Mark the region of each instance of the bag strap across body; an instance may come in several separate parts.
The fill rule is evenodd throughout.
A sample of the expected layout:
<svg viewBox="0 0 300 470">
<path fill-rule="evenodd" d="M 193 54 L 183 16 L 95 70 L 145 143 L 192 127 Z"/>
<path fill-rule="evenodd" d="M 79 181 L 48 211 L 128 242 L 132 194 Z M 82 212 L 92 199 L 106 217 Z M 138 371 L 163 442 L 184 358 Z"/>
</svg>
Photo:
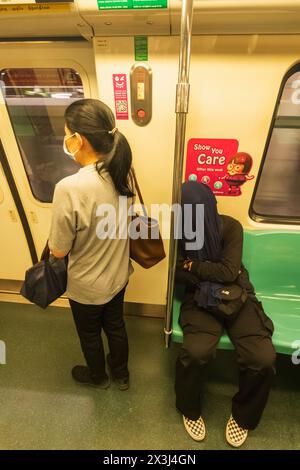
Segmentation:
<svg viewBox="0 0 300 470">
<path fill-rule="evenodd" d="M 132 183 L 133 189 L 135 189 L 137 193 L 140 203 L 141 203 L 143 212 L 145 217 L 147 217 L 147 213 L 145 207 L 144 200 L 139 186 L 134 168 L 132 166 L 130 172 L 130 176 Z"/>
</svg>

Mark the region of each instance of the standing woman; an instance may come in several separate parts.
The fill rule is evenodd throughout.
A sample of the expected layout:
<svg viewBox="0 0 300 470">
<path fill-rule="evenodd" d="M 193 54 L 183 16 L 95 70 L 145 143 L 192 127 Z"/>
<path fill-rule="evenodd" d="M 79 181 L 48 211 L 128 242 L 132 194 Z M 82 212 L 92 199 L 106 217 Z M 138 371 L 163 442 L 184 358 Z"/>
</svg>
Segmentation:
<svg viewBox="0 0 300 470">
<path fill-rule="evenodd" d="M 72 103 L 65 112 L 65 129 L 64 152 L 78 162 L 82 167 L 76 174 L 64 178 L 56 185 L 53 202 L 53 214 L 48 246 L 55 257 L 62 258 L 68 254 L 68 278 L 66 294 L 69 300 L 84 356 L 88 366 L 75 366 L 72 370 L 72 376 L 78 383 L 96 386 L 104 389 L 109 387 L 110 381 L 105 368 L 105 358 L 101 333 L 103 328 L 108 340 L 109 352 L 107 360 L 113 378 L 117 383 L 121 391 L 129 388 L 128 355 L 128 340 L 123 315 L 124 296 L 129 277 L 133 270 L 130 261 L 128 231 L 124 232 L 124 228 L 129 222 L 128 210 L 120 213 L 119 196 L 127 197 L 127 208 L 132 202 L 133 192 L 129 182 L 129 174 L 132 162 L 132 153 L 126 138 L 116 129 L 114 116 L 110 108 L 99 100 L 91 99 L 84 99 Z M 114 227 L 110 234 L 105 232 L 103 217 L 105 213 L 102 204 L 115 211 Z"/>
</svg>

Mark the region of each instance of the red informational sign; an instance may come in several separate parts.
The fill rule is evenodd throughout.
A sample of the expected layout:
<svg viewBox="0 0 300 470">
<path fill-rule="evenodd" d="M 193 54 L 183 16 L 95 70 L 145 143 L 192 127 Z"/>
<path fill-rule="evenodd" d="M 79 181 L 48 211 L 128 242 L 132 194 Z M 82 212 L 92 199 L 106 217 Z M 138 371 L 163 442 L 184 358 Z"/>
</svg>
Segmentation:
<svg viewBox="0 0 300 470">
<path fill-rule="evenodd" d="M 113 81 L 114 93 L 115 103 L 116 119 L 121 120 L 128 120 L 129 116 L 128 111 L 128 102 L 127 83 L 126 74 L 113 74 Z"/>
<path fill-rule="evenodd" d="M 247 181 L 255 177 L 249 175 L 252 165 L 252 159 L 249 154 L 242 152 L 237 153 L 239 144 L 237 140 L 233 139 L 200 139 L 194 138 L 189 140 L 187 152 L 186 169 L 185 180 L 197 181 L 208 185 L 217 196 L 239 196 L 241 193 L 241 186 Z"/>
</svg>

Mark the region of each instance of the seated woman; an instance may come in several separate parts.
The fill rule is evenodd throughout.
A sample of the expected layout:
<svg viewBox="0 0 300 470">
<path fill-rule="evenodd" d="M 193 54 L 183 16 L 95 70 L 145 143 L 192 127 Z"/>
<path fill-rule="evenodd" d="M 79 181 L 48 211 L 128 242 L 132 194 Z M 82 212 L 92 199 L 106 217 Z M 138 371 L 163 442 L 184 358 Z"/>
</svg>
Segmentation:
<svg viewBox="0 0 300 470">
<path fill-rule="evenodd" d="M 204 204 L 204 244 L 201 250 L 189 251 L 187 241 L 184 237 L 179 243 L 176 277 L 176 282 L 185 283 L 186 293 L 181 308 L 179 323 L 183 331 L 183 344 L 177 360 L 175 385 L 177 409 L 182 413 L 185 429 L 194 440 L 201 441 L 205 436 L 205 425 L 202 415 L 201 396 L 206 366 L 215 353 L 219 341 L 225 328 L 236 350 L 239 369 L 239 389 L 232 400 L 232 411 L 226 427 L 226 439 L 233 447 L 239 447 L 245 442 L 249 430 L 254 430 L 258 425 L 267 402 L 275 370 L 274 366 L 276 355 L 272 342 L 273 324 L 264 312 L 261 302 L 256 298 L 253 286 L 249 280 L 248 273 L 242 263 L 243 231 L 241 224 L 232 217 L 218 214 L 215 196 L 207 185 L 191 181 L 183 184 L 182 191 L 182 206 L 192 204 L 192 219 L 196 217 L 196 204 Z M 236 312 L 232 314 L 223 314 L 219 308 L 222 301 L 215 295 L 223 288 L 223 293 L 229 292 L 235 285 L 244 295 Z M 192 220 L 193 230 L 197 224 Z"/>
</svg>

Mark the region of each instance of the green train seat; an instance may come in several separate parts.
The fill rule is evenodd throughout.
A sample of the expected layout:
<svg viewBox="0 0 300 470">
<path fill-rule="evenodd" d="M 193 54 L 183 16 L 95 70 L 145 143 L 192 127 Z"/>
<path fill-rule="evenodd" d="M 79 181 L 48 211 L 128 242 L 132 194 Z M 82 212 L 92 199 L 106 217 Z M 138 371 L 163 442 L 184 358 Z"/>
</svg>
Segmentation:
<svg viewBox="0 0 300 470">
<path fill-rule="evenodd" d="M 243 262 L 249 272 L 251 281 L 254 285 L 257 296 L 263 304 L 265 311 L 272 320 L 275 327 L 273 338 L 274 345 L 278 353 L 291 354 L 296 348 L 295 342 L 300 340 L 300 233 L 284 231 L 255 231 L 245 230 L 244 235 Z M 184 286 L 175 286 L 173 309 L 172 340 L 176 342 L 182 342 L 182 331 L 178 323 L 179 314 L 184 292 Z M 221 339 L 218 347 L 222 349 L 233 349 L 230 339 L 225 333 Z"/>
</svg>

